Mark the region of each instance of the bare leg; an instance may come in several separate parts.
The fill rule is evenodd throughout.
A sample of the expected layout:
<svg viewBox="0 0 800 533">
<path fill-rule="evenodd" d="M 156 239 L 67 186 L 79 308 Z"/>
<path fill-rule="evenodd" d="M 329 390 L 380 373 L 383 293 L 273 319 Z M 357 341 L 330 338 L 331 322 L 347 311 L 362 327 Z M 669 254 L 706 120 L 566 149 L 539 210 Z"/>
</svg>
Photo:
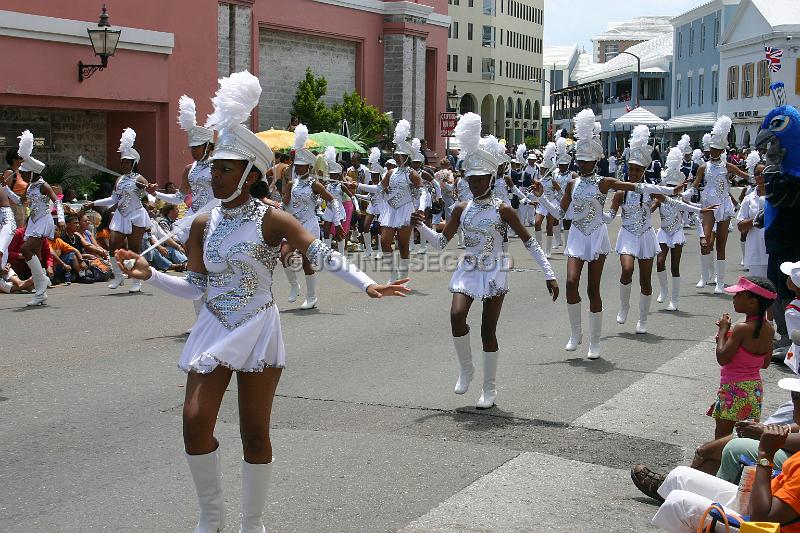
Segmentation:
<svg viewBox="0 0 800 533">
<path fill-rule="evenodd" d="M 567 267 L 566 293 L 567 303 L 572 304 L 580 303 L 579 285 L 583 267 L 585 261 L 574 257 L 569 257 Z"/>
<path fill-rule="evenodd" d="M 603 305 L 600 290 L 600 286 L 602 274 L 606 257 L 605 255 L 600 255 L 597 259 L 588 263 L 588 280 L 587 295 L 590 301 L 590 312 L 597 313 L 603 311 Z"/>
<path fill-rule="evenodd" d="M 469 328 L 467 324 L 467 319 L 469 311 L 473 302 L 473 298 L 461 293 L 454 293 L 452 298 L 450 314 L 451 332 L 453 337 L 461 337 L 469 333 Z"/>
<path fill-rule="evenodd" d="M 186 453 L 190 455 L 203 455 L 216 450 L 218 443 L 214 437 L 214 429 L 220 405 L 225 391 L 232 375 L 232 371 L 220 365 L 212 373 L 204 374 L 192 372 L 188 373 L 183 414 L 183 434 Z"/>
<path fill-rule="evenodd" d="M 270 420 L 274 396 L 283 369 L 277 368 L 266 368 L 260 372 L 237 372 L 239 418 L 244 460 L 251 464 L 266 464 L 272 461 L 272 448 L 270 438 Z"/>
<path fill-rule="evenodd" d="M 734 429 L 735 425 L 735 421 L 725 420 L 719 419 L 715 419 L 716 424 L 715 429 L 715 439 L 720 439 L 731 435 Z"/>
<path fill-rule="evenodd" d="M 504 299 L 504 294 L 484 301 L 483 308 L 481 326 L 481 336 L 484 352 L 497 352 L 499 348 L 496 334 L 496 330 Z"/>
<path fill-rule="evenodd" d="M 128 249 L 138 254 L 142 251 L 142 245 L 144 233 L 147 228 L 141 227 L 133 226 L 131 235 L 128 238 Z"/>
</svg>

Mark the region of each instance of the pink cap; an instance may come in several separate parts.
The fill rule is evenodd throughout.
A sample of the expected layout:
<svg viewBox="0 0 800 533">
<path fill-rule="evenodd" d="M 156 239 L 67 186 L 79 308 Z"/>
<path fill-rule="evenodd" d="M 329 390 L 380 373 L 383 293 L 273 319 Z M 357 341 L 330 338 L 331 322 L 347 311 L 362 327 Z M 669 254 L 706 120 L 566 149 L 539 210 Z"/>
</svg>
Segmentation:
<svg viewBox="0 0 800 533">
<path fill-rule="evenodd" d="M 747 291 L 769 299 L 777 299 L 777 293 L 773 292 L 754 283 L 745 277 L 740 277 L 737 284 L 724 289 L 726 293 L 734 294 L 745 291 Z"/>
</svg>

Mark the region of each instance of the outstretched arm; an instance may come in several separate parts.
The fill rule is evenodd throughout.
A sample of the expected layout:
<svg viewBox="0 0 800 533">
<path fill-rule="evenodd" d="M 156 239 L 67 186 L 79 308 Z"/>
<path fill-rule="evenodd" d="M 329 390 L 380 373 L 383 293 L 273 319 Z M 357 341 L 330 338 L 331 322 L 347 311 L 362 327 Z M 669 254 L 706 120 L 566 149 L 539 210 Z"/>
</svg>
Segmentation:
<svg viewBox="0 0 800 533">
<path fill-rule="evenodd" d="M 558 297 L 559 289 L 553 269 L 540 245 L 533 236 L 531 236 L 526 227 L 522 224 L 513 208 L 507 205 L 503 205 L 500 209 L 500 213 L 501 219 L 509 225 L 520 238 L 531 257 L 538 263 L 544 274 L 548 291 L 551 295 L 554 302 Z"/>
<path fill-rule="evenodd" d="M 420 234 L 424 238 L 436 248 L 442 251 L 458 230 L 461 215 L 467 203 L 463 203 L 456 204 L 441 234 L 425 225 L 425 217 L 418 212 L 412 213 L 412 224 Z"/>
</svg>

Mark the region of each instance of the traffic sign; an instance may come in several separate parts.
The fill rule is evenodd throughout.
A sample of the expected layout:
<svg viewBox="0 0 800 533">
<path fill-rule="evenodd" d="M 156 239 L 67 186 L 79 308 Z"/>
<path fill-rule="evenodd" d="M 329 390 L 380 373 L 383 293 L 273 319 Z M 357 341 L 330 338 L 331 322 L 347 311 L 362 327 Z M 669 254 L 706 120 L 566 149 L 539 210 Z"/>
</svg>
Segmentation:
<svg viewBox="0 0 800 533">
<path fill-rule="evenodd" d="M 455 128 L 457 123 L 457 112 L 440 112 L 440 119 L 441 137 L 453 137 Z"/>
</svg>

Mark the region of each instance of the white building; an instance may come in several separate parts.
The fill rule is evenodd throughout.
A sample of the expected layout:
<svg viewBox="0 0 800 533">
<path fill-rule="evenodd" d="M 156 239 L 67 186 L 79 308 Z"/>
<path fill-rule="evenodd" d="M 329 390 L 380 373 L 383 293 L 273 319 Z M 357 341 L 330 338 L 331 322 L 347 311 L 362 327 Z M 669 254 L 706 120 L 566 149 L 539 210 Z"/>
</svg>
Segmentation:
<svg viewBox="0 0 800 533">
<path fill-rule="evenodd" d="M 720 48 L 720 70 L 724 81 L 720 87 L 719 114 L 732 117 L 734 125 L 729 139 L 732 144 L 741 147 L 751 146 L 765 115 L 775 107 L 769 84 L 780 81 L 784 83 L 787 103 L 800 108 L 800 73 L 798 69 L 800 62 L 800 2 L 796 0 L 743 0 L 723 35 Z M 765 47 L 773 47 L 782 50 L 781 69 L 771 73 L 765 53 Z"/>
<path fill-rule="evenodd" d="M 543 94 L 542 84 L 532 82 L 542 78 L 544 0 L 448 0 L 448 14 L 452 19 L 448 43 L 448 93 L 455 89 L 462 99 L 458 110 L 461 114 L 471 111 L 481 115 L 485 134 L 491 133 L 512 143 L 521 143 L 527 137 L 540 135 Z"/>
<path fill-rule="evenodd" d="M 636 17 L 627 22 L 610 22 L 605 32 L 592 38 L 593 46 L 593 58 L 595 63 L 604 63 L 612 59 L 622 52 L 631 47 L 659 36 L 673 32 L 669 17 L 657 16 Z M 602 3 L 598 3 L 598 9 L 602 9 Z"/>
<path fill-rule="evenodd" d="M 544 86 L 544 104 L 542 108 L 542 128 L 545 132 L 551 119 L 550 108 L 550 91 L 557 91 L 575 83 L 572 74 L 577 69 L 581 55 L 581 49 L 576 44 L 561 46 L 548 46 L 544 47 L 543 60 L 544 78 L 542 82 Z"/>
</svg>

